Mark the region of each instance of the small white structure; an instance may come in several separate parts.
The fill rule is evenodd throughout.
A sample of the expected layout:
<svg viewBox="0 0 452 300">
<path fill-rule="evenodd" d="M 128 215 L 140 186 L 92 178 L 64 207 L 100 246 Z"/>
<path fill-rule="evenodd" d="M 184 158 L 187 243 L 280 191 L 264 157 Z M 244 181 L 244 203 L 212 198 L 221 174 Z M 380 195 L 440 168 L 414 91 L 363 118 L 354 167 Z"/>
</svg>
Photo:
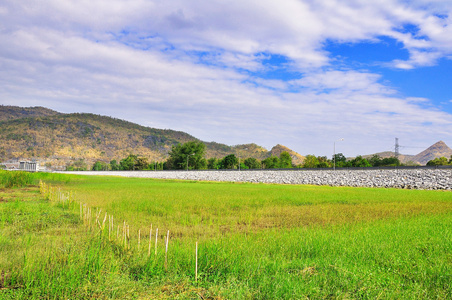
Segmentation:
<svg viewBox="0 0 452 300">
<path fill-rule="evenodd" d="M 19 166 L 19 170 L 34 172 L 37 172 L 39 168 L 39 164 L 36 162 L 24 161 L 20 161 Z"/>
<path fill-rule="evenodd" d="M 5 166 L 6 170 L 17 170 L 19 169 L 19 165 L 18 161 L 17 163 L 13 163 L 7 162 L 9 163 L 0 163 L 0 165 L 1 165 Z"/>
</svg>

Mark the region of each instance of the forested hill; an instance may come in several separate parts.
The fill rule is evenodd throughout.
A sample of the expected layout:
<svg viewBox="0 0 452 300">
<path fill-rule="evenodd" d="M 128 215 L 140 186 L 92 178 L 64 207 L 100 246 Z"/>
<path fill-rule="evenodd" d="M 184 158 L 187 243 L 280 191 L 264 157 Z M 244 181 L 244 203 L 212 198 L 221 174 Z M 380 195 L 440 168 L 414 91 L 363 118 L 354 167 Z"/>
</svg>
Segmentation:
<svg viewBox="0 0 452 300">
<path fill-rule="evenodd" d="M 31 117 L 39 117 L 59 115 L 60 113 L 47 108 L 41 107 L 28 107 L 24 108 L 15 106 L 6 106 L 0 105 L 0 121 L 4 121 L 24 118 Z"/>
<path fill-rule="evenodd" d="M 63 114 L 42 107 L 26 108 L 11 106 L 0 106 L 0 138 L 2 142 L 0 146 L 0 161 L 5 161 L 11 159 L 37 159 L 55 167 L 63 167 L 71 162 L 82 159 L 88 163 L 92 163 L 97 160 L 108 162 L 113 159 L 119 160 L 130 154 L 134 154 L 146 157 L 151 161 L 163 161 L 174 144 L 200 140 L 184 132 L 171 130 L 158 129 L 146 127 L 122 120 L 109 117 L 85 113 Z M 264 148 L 254 144 L 240 145 L 234 147 L 214 142 L 206 142 L 207 158 L 214 157 L 220 158 L 232 153 L 245 157 L 253 157 L 260 159 L 268 157 L 271 153 Z"/>
</svg>

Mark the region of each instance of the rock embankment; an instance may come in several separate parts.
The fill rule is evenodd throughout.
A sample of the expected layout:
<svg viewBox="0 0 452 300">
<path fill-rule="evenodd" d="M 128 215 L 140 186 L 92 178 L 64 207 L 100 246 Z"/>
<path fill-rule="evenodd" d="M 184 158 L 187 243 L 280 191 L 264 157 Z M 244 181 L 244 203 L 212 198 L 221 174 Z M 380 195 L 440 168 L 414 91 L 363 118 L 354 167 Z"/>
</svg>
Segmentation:
<svg viewBox="0 0 452 300">
<path fill-rule="evenodd" d="M 107 175 L 129 177 L 190 180 L 205 181 L 218 181 L 241 182 L 264 183 L 289 184 L 324 185 L 335 186 L 370 187 L 413 189 L 452 190 L 452 169 L 413 169 L 351 170 L 304 170 L 262 170 L 240 171 L 235 170 L 231 171 L 121 171 L 71 172 L 63 172 L 67 173 L 89 175 Z"/>
</svg>

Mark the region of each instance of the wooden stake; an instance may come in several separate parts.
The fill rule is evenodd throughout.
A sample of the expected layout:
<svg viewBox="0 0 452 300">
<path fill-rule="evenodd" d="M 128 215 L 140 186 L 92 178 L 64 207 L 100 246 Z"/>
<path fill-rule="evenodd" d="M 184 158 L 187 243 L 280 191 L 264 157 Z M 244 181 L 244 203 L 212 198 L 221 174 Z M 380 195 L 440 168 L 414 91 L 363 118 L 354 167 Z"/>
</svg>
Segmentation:
<svg viewBox="0 0 452 300">
<path fill-rule="evenodd" d="M 167 257 L 168 251 L 169 235 L 169 229 L 167 232 L 166 242 L 165 249 L 165 270 L 167 271 L 168 266 L 167 265 Z"/>
<path fill-rule="evenodd" d="M 140 250 L 141 236 L 141 231 L 139 228 L 138 235 L 138 250 Z"/>
<path fill-rule="evenodd" d="M 156 228 L 155 244 L 155 256 L 157 256 L 157 249 L 158 235 L 158 228 Z"/>
<path fill-rule="evenodd" d="M 152 232 L 152 223 L 151 226 L 149 236 L 149 242 L 148 253 L 148 257 L 150 256 L 151 248 Z"/>
<path fill-rule="evenodd" d="M 127 243 L 126 227 L 126 223 L 124 220 L 123 227 L 123 233 L 124 245 L 124 249 L 126 249 Z"/>
<path fill-rule="evenodd" d="M 112 227 L 111 220 L 111 216 L 109 216 L 109 227 L 108 236 L 109 242 L 111 239 L 111 231 Z"/>
<path fill-rule="evenodd" d="M 197 282 L 198 272 L 198 242 L 196 242 L 196 248 L 195 253 L 196 253 L 195 257 L 196 255 L 195 270 L 195 282 Z"/>
<path fill-rule="evenodd" d="M 111 229 L 113 232 L 114 228 L 114 218 L 112 214 L 111 216 Z"/>
<path fill-rule="evenodd" d="M 129 250 L 130 248 L 130 228 L 128 224 L 127 226 L 127 239 L 128 243 L 127 244 Z"/>
<path fill-rule="evenodd" d="M 91 227 L 91 208 L 88 208 L 88 226 L 90 230 Z"/>
<path fill-rule="evenodd" d="M 107 218 L 107 212 L 106 212 L 103 220 L 101 228 L 102 230 L 103 231 L 105 227 L 105 223 Z"/>
</svg>

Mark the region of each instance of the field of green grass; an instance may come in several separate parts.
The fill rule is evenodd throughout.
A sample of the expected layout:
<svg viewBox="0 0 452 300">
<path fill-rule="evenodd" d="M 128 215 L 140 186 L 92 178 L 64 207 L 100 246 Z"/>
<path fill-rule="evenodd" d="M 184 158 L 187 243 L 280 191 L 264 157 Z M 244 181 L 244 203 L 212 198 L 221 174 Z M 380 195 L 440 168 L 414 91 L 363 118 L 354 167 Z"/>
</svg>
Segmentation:
<svg viewBox="0 0 452 300">
<path fill-rule="evenodd" d="M 433 191 L 209 182 L 183 181 L 53 174 L 32 174 L 25 187 L 0 187 L 0 299 L 452 299 L 452 192 Z M 75 201 L 69 205 L 39 191 L 39 180 L 66 193 L 70 191 Z M 169 231 L 167 253 L 165 241 Z M 198 243 L 198 260 L 196 260 L 196 243 Z M 88 221 L 88 207 L 92 213 Z"/>
</svg>

